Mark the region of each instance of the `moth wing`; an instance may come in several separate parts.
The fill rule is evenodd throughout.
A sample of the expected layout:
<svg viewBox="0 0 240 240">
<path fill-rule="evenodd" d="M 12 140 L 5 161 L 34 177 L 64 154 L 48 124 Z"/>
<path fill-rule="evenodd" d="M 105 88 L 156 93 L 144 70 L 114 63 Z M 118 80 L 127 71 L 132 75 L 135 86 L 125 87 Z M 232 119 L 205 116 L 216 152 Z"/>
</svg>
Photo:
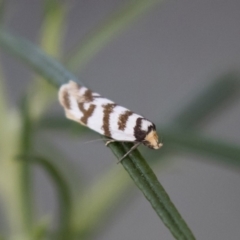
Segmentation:
<svg viewBox="0 0 240 240">
<path fill-rule="evenodd" d="M 85 125 L 81 120 L 83 116 L 83 112 L 81 111 L 79 107 L 79 103 L 83 103 L 85 100 L 84 94 L 88 89 L 84 87 L 82 87 L 75 82 L 71 81 L 70 80 L 68 84 L 63 84 L 59 90 L 58 97 L 59 95 L 59 101 L 62 106 L 63 106 L 65 111 L 66 117 L 70 119 L 80 123 L 80 124 Z"/>
<path fill-rule="evenodd" d="M 134 133 L 134 129 L 136 125 L 136 119 L 140 116 L 136 114 L 131 112 L 130 110 L 125 108 L 121 106 L 116 106 L 110 116 L 110 122 L 109 120 L 110 126 L 110 131 L 112 135 L 112 138 L 119 141 L 128 141 L 132 142 L 136 141 L 136 139 Z"/>
</svg>

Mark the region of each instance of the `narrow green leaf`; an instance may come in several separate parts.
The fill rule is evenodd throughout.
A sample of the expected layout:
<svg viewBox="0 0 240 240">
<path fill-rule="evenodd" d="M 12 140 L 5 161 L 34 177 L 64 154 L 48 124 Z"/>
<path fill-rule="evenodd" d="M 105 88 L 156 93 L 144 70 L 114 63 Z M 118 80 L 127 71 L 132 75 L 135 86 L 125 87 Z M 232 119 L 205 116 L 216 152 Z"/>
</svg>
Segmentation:
<svg viewBox="0 0 240 240">
<path fill-rule="evenodd" d="M 171 232 L 176 239 L 182 239 L 191 240 L 195 239 L 191 231 L 171 201 L 168 195 L 162 186 L 159 182 L 156 176 L 152 170 L 139 152 L 139 151 L 134 150 L 130 155 L 121 162 L 123 166 L 128 172 L 130 176 L 138 187 L 140 189 L 151 204 L 153 208 Z M 110 144 L 110 148 L 118 159 L 127 151 L 134 145 L 125 142 L 122 147 L 122 145 L 118 143 L 113 143 L 115 144 Z"/>
<path fill-rule="evenodd" d="M 230 164 L 233 166 L 240 166 L 240 147 L 236 145 L 228 143 L 200 135 L 196 133 L 187 131 L 179 130 L 170 130 L 166 129 L 162 131 L 164 135 L 164 140 L 169 147 L 190 151 L 200 153 L 201 155 L 205 155 L 210 156 L 214 158 L 219 161 L 221 160 L 224 163 Z"/>
<path fill-rule="evenodd" d="M 55 0 L 45 0 L 44 3 L 44 18 L 41 29 L 41 34 L 40 38 L 41 48 L 45 51 L 50 55 L 56 57 L 54 58 L 60 59 L 62 55 L 62 51 L 63 47 L 62 48 L 66 27 L 65 25 L 66 21 L 66 17 L 67 7 L 66 3 L 61 1 Z"/>
<path fill-rule="evenodd" d="M 76 197 L 79 193 L 80 191 L 81 193 L 83 188 L 82 183 L 82 176 L 79 172 L 79 167 L 81 170 L 81 164 L 77 163 L 78 168 L 76 165 L 73 161 L 70 161 L 70 158 L 66 152 L 61 147 L 57 147 L 48 137 L 48 135 L 40 135 L 36 141 L 36 146 L 34 150 L 34 155 L 42 155 L 43 151 L 47 159 L 50 158 L 53 165 L 58 167 L 58 171 L 62 173 L 63 176 L 65 176 L 67 182 L 71 192 L 75 195 L 72 197 Z"/>
<path fill-rule="evenodd" d="M 44 16 L 40 31 L 40 41 L 41 48 L 47 53 L 53 57 L 60 59 L 62 52 L 62 46 L 63 38 L 65 34 L 65 30 L 66 6 L 62 2 L 55 0 L 44 0 Z M 53 85 L 46 81 L 43 81 L 41 76 L 37 75 L 34 79 L 34 81 L 30 84 L 28 94 L 30 98 L 30 107 L 31 115 L 35 120 L 39 119 L 50 105 L 51 102 L 56 101 L 56 95 L 57 97 L 56 89 Z"/>
<path fill-rule="evenodd" d="M 32 211 L 33 205 L 31 191 L 31 176 L 30 167 L 28 161 L 22 161 L 20 164 L 19 172 L 20 176 L 19 180 L 20 190 L 20 195 L 21 195 L 19 199 L 21 205 L 22 211 L 22 217 L 24 221 L 25 229 L 26 232 L 31 233 L 33 225 L 33 215 Z M 29 154 L 31 150 L 32 136 L 31 131 L 32 133 L 32 124 L 31 119 L 29 113 L 29 109 L 28 100 L 29 99 L 25 98 L 22 100 L 21 113 L 21 117 L 22 123 L 20 141 L 20 155 L 25 155 Z"/>
<path fill-rule="evenodd" d="M 85 85 L 79 81 L 76 76 L 75 76 L 68 71 L 59 63 L 51 57 L 46 55 L 42 50 L 38 48 L 33 44 L 25 39 L 20 37 L 14 36 L 2 29 L 0 29 L 0 45 L 2 49 L 7 51 L 20 59 L 34 70 L 43 77 L 50 81 L 50 83 L 58 87 L 67 82 L 71 79 L 83 85 Z"/>
<path fill-rule="evenodd" d="M 129 191 L 132 185 L 130 184 L 131 180 L 127 177 L 127 173 L 120 168 L 115 164 L 110 169 L 99 177 L 97 181 L 92 186 L 88 188 L 76 199 L 75 206 L 75 212 L 73 224 L 75 234 L 76 238 L 83 239 L 88 239 L 92 237 L 99 229 L 103 225 L 104 225 L 111 215 L 112 216 L 113 212 L 123 199 L 126 198 L 127 191 Z M 89 200 L 91 202 L 89 205 Z M 94 200 L 97 199 L 97 201 Z"/>
<path fill-rule="evenodd" d="M 235 73 L 230 73 L 222 76 L 214 81 L 212 85 L 211 85 L 201 94 L 191 101 L 189 105 L 184 109 L 180 111 L 179 115 L 176 116 L 173 122 L 173 125 L 182 128 L 186 128 L 188 129 L 194 127 L 204 120 L 208 116 L 214 112 L 222 106 L 228 101 L 239 95 L 240 85 L 240 76 Z"/>
<path fill-rule="evenodd" d="M 56 0 L 45 0 L 43 5 L 44 7 L 44 16 L 40 31 L 40 45 L 43 50 L 51 56 L 55 58 L 60 59 L 62 54 L 62 46 L 65 33 L 65 24 L 66 14 L 67 10 L 66 3 Z M 38 121 L 45 111 L 50 107 L 52 102 L 56 101 L 57 97 L 57 92 L 55 87 L 50 83 L 46 81 L 43 81 L 42 77 L 39 75 L 35 77 L 33 82 L 29 85 L 28 89 L 28 95 L 30 99 L 30 110 L 31 116 L 34 120 Z"/>
<path fill-rule="evenodd" d="M 5 13 L 6 4 L 6 0 L 0 0 L 0 24 L 2 24 L 4 19 Z"/>
<path fill-rule="evenodd" d="M 1 134 L 1 131 L 8 117 L 8 111 L 7 111 L 9 107 L 7 103 L 6 92 L 5 84 L 4 79 L 3 72 L 2 74 L 2 70 L 0 67 L 0 117 L 1 115 L 0 122 L 0 135 L 4 135 L 3 134 L 3 133 Z"/>
<path fill-rule="evenodd" d="M 56 187 L 58 195 L 60 213 L 58 217 L 59 221 L 58 231 L 57 235 L 57 239 L 66 240 L 70 240 L 71 238 L 71 233 L 70 226 L 72 211 L 72 201 L 69 187 L 67 182 L 59 171 L 50 160 L 44 157 L 38 156 L 34 156 L 28 155 L 30 156 L 22 156 L 21 159 L 24 160 L 30 160 L 30 162 L 37 164 L 46 171 L 54 183 Z"/>
<path fill-rule="evenodd" d="M 129 156 L 123 161 L 123 165 L 135 182 L 139 188 L 150 202 L 158 215 L 162 218 L 164 223 L 170 230 L 176 239 L 194 239 L 193 235 L 169 199 L 152 171 L 141 156 L 137 150 L 131 155 L 132 161 Z M 70 79 L 72 79 L 78 82 L 72 74 L 68 72 L 59 64 L 45 54 L 36 47 L 23 39 L 14 37 L 5 32 L 1 31 L 0 36 L 0 45 L 4 46 L 5 49 L 22 59 L 29 65 L 55 85 L 59 86 Z M 123 155 L 127 149 L 122 147 L 120 144 L 113 144 L 111 148 L 115 155 L 119 157 Z"/>
</svg>

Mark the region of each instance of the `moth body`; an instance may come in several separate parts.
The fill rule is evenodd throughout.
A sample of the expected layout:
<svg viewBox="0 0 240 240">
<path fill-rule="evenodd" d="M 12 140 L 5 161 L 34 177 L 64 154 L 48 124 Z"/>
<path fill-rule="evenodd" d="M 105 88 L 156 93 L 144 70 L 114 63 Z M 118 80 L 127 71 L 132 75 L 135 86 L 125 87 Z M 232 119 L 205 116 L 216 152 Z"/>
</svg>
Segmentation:
<svg viewBox="0 0 240 240">
<path fill-rule="evenodd" d="M 62 85 L 59 91 L 59 100 L 65 111 L 66 117 L 88 127 L 93 130 L 111 139 L 111 142 L 115 141 L 128 142 L 136 142 L 135 148 L 141 143 L 153 149 L 159 149 L 162 145 L 158 140 L 158 134 L 157 136 L 155 125 L 151 122 L 140 115 L 137 114 L 124 107 L 118 105 L 112 101 L 99 95 L 73 81 L 69 81 L 69 83 Z"/>
</svg>

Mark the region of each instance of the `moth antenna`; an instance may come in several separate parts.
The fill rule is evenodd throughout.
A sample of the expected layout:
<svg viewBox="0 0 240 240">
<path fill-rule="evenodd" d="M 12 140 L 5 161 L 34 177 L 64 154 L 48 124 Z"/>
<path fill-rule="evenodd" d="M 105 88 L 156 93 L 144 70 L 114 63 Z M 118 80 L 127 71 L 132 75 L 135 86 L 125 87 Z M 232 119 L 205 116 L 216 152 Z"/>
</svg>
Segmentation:
<svg viewBox="0 0 240 240">
<path fill-rule="evenodd" d="M 96 139 L 84 142 L 82 144 L 90 143 L 100 141 L 100 140 L 103 141 L 109 141 L 109 139 L 99 138 L 100 139 Z"/>
</svg>

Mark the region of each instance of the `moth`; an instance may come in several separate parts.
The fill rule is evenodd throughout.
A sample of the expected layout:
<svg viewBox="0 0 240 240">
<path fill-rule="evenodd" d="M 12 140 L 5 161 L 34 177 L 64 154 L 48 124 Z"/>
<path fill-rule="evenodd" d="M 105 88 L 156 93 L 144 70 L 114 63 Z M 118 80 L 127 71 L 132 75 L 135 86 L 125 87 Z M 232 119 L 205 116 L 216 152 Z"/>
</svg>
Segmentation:
<svg viewBox="0 0 240 240">
<path fill-rule="evenodd" d="M 152 149 L 158 149 L 162 147 L 162 143 L 159 143 L 158 137 L 154 123 L 139 115 L 123 107 L 104 97 L 100 96 L 100 94 L 93 92 L 89 89 L 71 80 L 66 84 L 62 85 L 59 91 L 59 101 L 65 111 L 66 117 L 79 123 L 107 137 L 106 147 L 109 143 L 116 142 L 131 142 L 135 143 L 129 151 L 119 159 L 120 163 L 124 158 L 141 144 L 142 144 Z"/>
</svg>

